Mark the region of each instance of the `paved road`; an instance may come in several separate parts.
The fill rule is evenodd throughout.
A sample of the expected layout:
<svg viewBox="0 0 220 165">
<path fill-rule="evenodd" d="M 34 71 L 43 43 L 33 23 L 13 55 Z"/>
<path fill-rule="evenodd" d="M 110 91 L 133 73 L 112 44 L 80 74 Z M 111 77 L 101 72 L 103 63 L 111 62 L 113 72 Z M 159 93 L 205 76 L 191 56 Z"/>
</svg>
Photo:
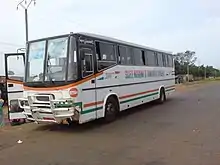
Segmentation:
<svg viewBox="0 0 220 165">
<path fill-rule="evenodd" d="M 47 126 L 42 126 L 31 124 L 24 125 L 20 127 L 15 127 L 11 129 L 6 129 L 0 130 L 0 165 L 10 165 L 14 164 L 19 165 L 82 165 L 187 165 L 220 165 L 220 119 L 220 84 L 214 83 L 206 85 L 190 90 L 178 92 L 163 105 L 145 105 L 122 114 L 120 118 L 115 122 L 107 125 L 101 125 L 97 122 L 71 128 L 63 127 L 55 125 Z M 23 140 L 22 144 L 15 143 L 19 139 Z"/>
</svg>

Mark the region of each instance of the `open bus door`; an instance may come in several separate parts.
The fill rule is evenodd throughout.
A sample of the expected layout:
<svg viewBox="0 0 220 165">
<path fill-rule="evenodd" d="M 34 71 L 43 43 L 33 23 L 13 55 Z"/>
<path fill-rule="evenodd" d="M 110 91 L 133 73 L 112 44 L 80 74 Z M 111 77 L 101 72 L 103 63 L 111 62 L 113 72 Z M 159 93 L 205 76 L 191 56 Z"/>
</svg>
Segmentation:
<svg viewBox="0 0 220 165">
<path fill-rule="evenodd" d="M 12 125 L 15 124 L 22 122 L 25 122 L 26 117 L 23 113 L 24 110 L 19 107 L 18 99 L 23 97 L 23 86 L 24 70 L 25 54 L 23 53 L 7 53 L 9 54 L 5 54 L 5 65 L 6 85 L 7 96 L 8 108 L 8 118 Z"/>
</svg>

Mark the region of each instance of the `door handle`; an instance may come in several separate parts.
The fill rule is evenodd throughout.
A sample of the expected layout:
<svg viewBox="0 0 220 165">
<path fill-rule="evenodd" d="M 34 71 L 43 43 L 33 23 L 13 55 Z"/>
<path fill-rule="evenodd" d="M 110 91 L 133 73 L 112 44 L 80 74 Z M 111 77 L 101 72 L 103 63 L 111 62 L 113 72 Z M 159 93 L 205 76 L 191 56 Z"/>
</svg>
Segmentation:
<svg viewBox="0 0 220 165">
<path fill-rule="evenodd" d="M 13 87 L 15 85 L 11 84 L 8 84 L 8 87 Z"/>
<path fill-rule="evenodd" d="M 92 82 L 90 83 L 95 83 L 95 79 L 94 79 L 90 81 Z"/>
</svg>

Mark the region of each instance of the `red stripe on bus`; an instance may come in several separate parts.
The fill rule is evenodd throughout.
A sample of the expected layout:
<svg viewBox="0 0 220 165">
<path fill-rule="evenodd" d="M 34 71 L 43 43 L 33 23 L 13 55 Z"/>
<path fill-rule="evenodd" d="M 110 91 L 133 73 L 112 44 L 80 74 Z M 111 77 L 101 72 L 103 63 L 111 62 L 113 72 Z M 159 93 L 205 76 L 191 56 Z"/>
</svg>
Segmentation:
<svg viewBox="0 0 220 165">
<path fill-rule="evenodd" d="M 92 106 L 99 105 L 104 103 L 104 101 L 100 101 L 96 102 L 93 102 L 85 104 L 84 103 L 84 108 L 91 107 Z"/>
</svg>

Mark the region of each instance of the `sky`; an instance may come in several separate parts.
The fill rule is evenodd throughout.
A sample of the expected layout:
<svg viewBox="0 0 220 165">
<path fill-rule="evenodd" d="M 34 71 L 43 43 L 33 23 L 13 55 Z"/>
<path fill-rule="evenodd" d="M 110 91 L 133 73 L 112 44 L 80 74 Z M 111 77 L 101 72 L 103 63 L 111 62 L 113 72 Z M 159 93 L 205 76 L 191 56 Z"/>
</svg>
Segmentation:
<svg viewBox="0 0 220 165">
<path fill-rule="evenodd" d="M 101 0 L 36 0 L 36 5 L 31 4 L 28 10 L 29 32 L 29 40 L 63 34 L 67 34 L 71 32 L 87 32 L 100 34 L 151 47 L 175 53 L 190 50 L 195 51 L 198 58 L 197 64 L 212 65 L 220 69 L 220 60 L 218 60 L 220 49 L 220 1 L 216 0 L 138 0 L 110 0 L 112 1 Z M 20 6 L 17 11 L 16 6 L 21 0 L 1 0 L 0 13 L 0 74 L 3 74 L 4 57 L 3 53 L 12 52 L 16 52 L 17 48 L 25 47 L 25 32 L 24 11 Z"/>
</svg>

